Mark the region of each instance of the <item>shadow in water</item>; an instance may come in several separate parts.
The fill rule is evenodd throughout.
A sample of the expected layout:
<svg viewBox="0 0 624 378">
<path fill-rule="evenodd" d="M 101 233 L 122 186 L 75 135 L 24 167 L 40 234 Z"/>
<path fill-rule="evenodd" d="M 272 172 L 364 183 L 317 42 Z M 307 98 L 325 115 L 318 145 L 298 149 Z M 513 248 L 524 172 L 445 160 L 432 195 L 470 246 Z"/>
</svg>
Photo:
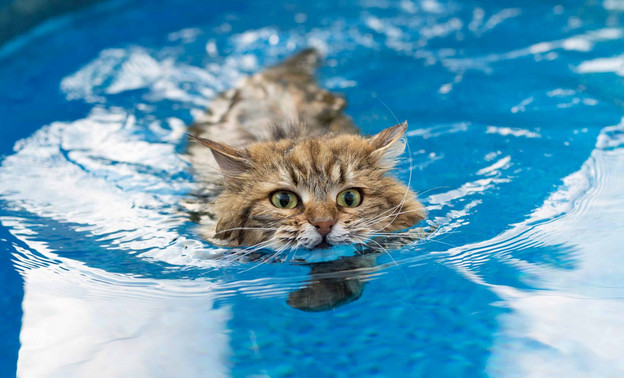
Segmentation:
<svg viewBox="0 0 624 378">
<path fill-rule="evenodd" d="M 287 300 L 287 304 L 294 308 L 305 311 L 314 312 L 330 310 L 356 300 L 363 294 L 366 274 L 376 265 L 376 255 L 367 255 L 340 259 L 335 261 L 307 264 L 311 268 L 310 279 L 304 287 L 290 293 Z"/>
<path fill-rule="evenodd" d="M 396 233 L 396 236 L 374 239 L 374 248 L 369 246 L 358 248 L 359 256 L 345 257 L 331 261 L 304 264 L 311 268 L 310 277 L 305 287 L 290 293 L 287 302 L 291 307 L 305 311 L 314 312 L 331 310 L 360 298 L 363 292 L 366 279 L 372 272 L 377 270 L 376 265 L 377 257 L 388 250 L 396 250 L 426 238 L 437 229 L 437 226 L 430 226 L 426 228 L 417 228 L 401 233 Z"/>
</svg>

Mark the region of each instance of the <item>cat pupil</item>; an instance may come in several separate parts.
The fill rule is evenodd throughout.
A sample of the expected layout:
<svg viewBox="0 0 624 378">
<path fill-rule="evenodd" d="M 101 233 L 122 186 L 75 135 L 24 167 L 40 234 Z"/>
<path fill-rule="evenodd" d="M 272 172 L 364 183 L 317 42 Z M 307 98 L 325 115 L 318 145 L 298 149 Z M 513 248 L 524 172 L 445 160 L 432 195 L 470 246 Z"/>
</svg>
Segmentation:
<svg viewBox="0 0 624 378">
<path fill-rule="evenodd" d="M 344 196 L 344 200 L 347 205 L 350 206 L 354 203 L 354 194 L 351 192 L 347 192 Z"/>
<path fill-rule="evenodd" d="M 290 200 L 290 196 L 287 194 L 284 193 L 279 195 L 279 202 L 282 207 L 286 207 L 289 204 Z"/>
</svg>

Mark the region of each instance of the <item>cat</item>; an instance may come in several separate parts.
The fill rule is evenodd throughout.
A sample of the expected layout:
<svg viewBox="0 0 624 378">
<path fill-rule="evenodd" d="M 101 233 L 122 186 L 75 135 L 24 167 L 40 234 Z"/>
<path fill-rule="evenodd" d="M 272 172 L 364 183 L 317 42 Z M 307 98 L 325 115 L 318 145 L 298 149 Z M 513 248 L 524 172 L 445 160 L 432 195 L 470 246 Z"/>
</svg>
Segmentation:
<svg viewBox="0 0 624 378">
<path fill-rule="evenodd" d="M 193 125 L 190 136 L 197 142 L 189 145 L 189 156 L 203 189 L 203 203 L 211 203 L 210 208 L 198 211 L 208 222 L 204 236 L 215 243 L 235 247 L 260 247 L 277 251 L 330 248 L 341 245 L 365 244 L 372 238 L 412 227 L 426 216 L 425 209 L 410 189 L 390 174 L 405 147 L 402 137 L 407 127 L 406 122 L 388 128 L 370 137 L 361 136 L 351 120 L 344 112 L 346 105 L 344 98 L 319 87 L 314 75 L 322 56 L 314 49 L 306 49 L 283 62 L 248 78 L 236 88 L 223 93 L 214 100 L 207 114 Z"/>
<path fill-rule="evenodd" d="M 193 200 L 187 199 L 184 203 L 193 220 L 200 223 L 202 237 L 216 245 L 247 248 L 239 250 L 248 262 L 258 249 L 276 250 L 266 261 L 277 261 L 279 252 L 293 249 L 308 249 L 312 252 L 331 247 L 351 244 L 359 247 L 357 256 L 336 258 L 330 261 L 310 263 L 303 259 L 292 258 L 310 267 L 309 281 L 301 288 L 290 293 L 287 302 L 291 307 L 306 311 L 326 311 L 358 299 L 362 294 L 368 275 L 376 271 L 376 257 L 387 248 L 398 248 L 423 238 L 428 234 L 421 229 L 411 229 L 407 232 L 395 232 L 409 228 L 425 218 L 427 212 L 409 188 L 389 175 L 405 147 L 402 137 L 407 127 L 406 122 L 396 125 L 368 138 L 359 135 L 359 130 L 344 112 L 346 105 L 344 98 L 319 87 L 313 74 L 321 62 L 321 55 L 315 49 L 306 49 L 286 60 L 246 79 L 237 87 L 222 93 L 213 101 L 208 112 L 192 125 L 190 137 L 197 142 L 188 145 L 188 156 L 200 184 Z M 258 260 L 267 254 L 257 254 Z"/>
</svg>

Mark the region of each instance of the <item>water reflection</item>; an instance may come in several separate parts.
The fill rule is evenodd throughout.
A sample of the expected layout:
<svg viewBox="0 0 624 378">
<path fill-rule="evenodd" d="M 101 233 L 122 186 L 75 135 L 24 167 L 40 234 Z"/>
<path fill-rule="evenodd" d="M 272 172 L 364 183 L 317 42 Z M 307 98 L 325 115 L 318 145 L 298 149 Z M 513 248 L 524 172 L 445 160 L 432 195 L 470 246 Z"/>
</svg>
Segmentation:
<svg viewBox="0 0 624 378">
<path fill-rule="evenodd" d="M 376 255 L 367 255 L 345 258 L 334 261 L 309 264 L 311 269 L 309 280 L 304 287 L 290 293 L 287 300 L 288 305 L 294 308 L 311 312 L 331 310 L 360 298 L 364 290 L 366 274 L 375 266 Z"/>
<path fill-rule="evenodd" d="M 224 259 L 231 260 L 239 255 L 242 262 L 260 264 L 268 262 L 289 263 L 296 265 L 301 265 L 309 268 L 308 277 L 304 279 L 304 286 L 289 293 L 286 301 L 289 306 L 303 311 L 316 312 L 332 310 L 356 300 L 362 296 L 366 282 L 371 279 L 375 272 L 385 269 L 386 265 L 377 265 L 377 259 L 385 254 L 391 258 L 394 266 L 400 264 L 391 257 L 392 252 L 415 244 L 434 234 L 439 229 L 431 225 L 426 228 L 416 228 L 390 236 L 373 238 L 366 245 L 342 246 L 327 250 L 320 249 L 314 250 L 295 250 L 282 257 L 277 253 L 270 252 L 264 253 L 260 252 L 236 251 L 229 255 L 223 255 Z M 413 264 L 419 257 L 409 259 Z"/>
</svg>

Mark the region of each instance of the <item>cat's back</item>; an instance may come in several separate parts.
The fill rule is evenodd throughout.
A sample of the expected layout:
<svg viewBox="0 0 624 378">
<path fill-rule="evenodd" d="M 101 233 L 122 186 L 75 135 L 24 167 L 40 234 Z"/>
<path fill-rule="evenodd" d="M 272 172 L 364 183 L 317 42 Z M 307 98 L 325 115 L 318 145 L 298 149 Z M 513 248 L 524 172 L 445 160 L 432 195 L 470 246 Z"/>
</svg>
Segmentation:
<svg viewBox="0 0 624 378">
<path fill-rule="evenodd" d="M 306 49 L 292 56 L 281 63 L 266 69 L 245 79 L 240 85 L 221 94 L 213 101 L 205 115 L 197 120 L 191 129 L 194 135 L 235 146 L 241 147 L 253 142 L 263 140 L 279 139 L 282 135 L 276 134 L 275 130 L 296 127 L 301 124 L 305 124 L 306 130 L 312 134 L 325 133 L 358 133 L 356 128 L 349 117 L 344 114 L 347 103 L 343 97 L 318 86 L 315 76 L 315 72 L 322 60 L 318 51 L 314 49 Z"/>
</svg>

